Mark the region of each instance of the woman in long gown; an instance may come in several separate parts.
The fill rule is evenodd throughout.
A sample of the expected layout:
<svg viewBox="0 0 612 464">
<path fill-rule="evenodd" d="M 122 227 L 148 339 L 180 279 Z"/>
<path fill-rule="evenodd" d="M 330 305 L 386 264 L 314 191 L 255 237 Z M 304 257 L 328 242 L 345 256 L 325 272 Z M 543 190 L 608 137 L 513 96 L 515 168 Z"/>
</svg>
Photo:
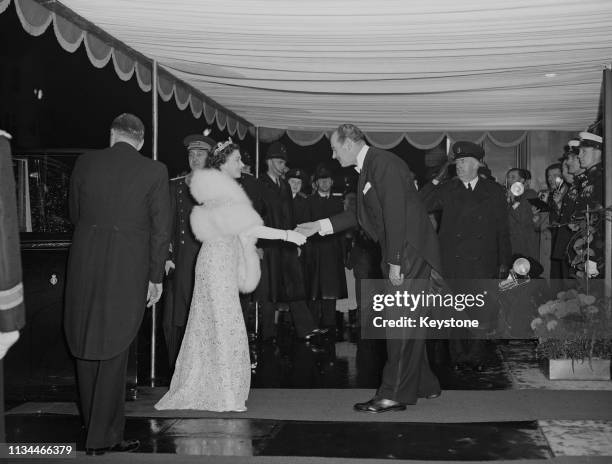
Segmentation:
<svg viewBox="0 0 612 464">
<path fill-rule="evenodd" d="M 187 325 L 169 390 L 154 407 L 158 409 L 192 409 L 214 411 L 245 411 L 250 385 L 250 360 L 247 335 L 239 298 L 239 291 L 247 293 L 253 291 L 260 278 L 259 258 L 254 244 L 258 238 L 287 240 L 300 245 L 305 242 L 305 237 L 295 232 L 264 227 L 262 219 L 253 208 L 247 196 L 235 179 L 239 178 L 243 167 L 238 146 L 229 139 L 215 148 L 206 163 L 207 169 L 193 173 L 190 189 L 199 206 L 195 206 L 191 214 L 191 224 L 194 234 L 202 243 L 195 267 L 195 286 Z"/>
</svg>

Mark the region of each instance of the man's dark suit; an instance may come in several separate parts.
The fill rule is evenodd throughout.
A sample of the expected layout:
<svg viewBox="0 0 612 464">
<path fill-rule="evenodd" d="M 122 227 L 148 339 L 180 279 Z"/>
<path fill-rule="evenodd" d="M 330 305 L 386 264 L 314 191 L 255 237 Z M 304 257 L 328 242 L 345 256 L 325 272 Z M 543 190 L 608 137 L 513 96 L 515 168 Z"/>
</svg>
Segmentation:
<svg viewBox="0 0 612 464">
<path fill-rule="evenodd" d="M 18 218 L 16 208 L 16 195 L 10 146 L 7 139 L 0 134 L 0 272 L 0 332 L 11 332 L 21 329 L 25 324 L 25 312 L 19 237 Z M 2 363 L 0 359 L 0 443 L 5 441 L 3 388 L 4 388 Z"/>
<path fill-rule="evenodd" d="M 164 165 L 144 157 L 128 143 L 118 142 L 110 148 L 85 154 L 78 158 L 71 179 L 69 202 L 71 220 L 76 225 L 69 257 L 66 294 L 65 327 L 68 344 L 77 361 L 77 367 L 81 410 L 87 430 L 86 448 L 107 448 L 123 440 L 125 380 L 128 348 L 137 334 L 145 312 L 148 282 L 161 283 L 169 244 L 170 206 L 167 170 Z"/>
<path fill-rule="evenodd" d="M 438 278 L 441 266 L 437 238 L 423 204 L 415 188 L 413 175 L 403 160 L 391 153 L 370 147 L 366 153 L 357 188 L 357 221 L 354 213 L 349 210 L 330 218 L 334 233 L 356 226 L 358 222 L 370 237 L 381 245 L 383 276 L 389 276 L 389 264 L 400 265 L 410 292 L 413 278 L 417 282 Z M 435 395 L 440 392 L 439 382 L 430 369 L 425 348 L 424 333 L 418 333 L 426 329 L 409 329 L 404 339 L 387 339 L 387 361 L 384 368 L 382 382 L 377 393 L 378 397 L 408 404 L 416 404 L 417 398 Z M 389 282 L 386 290 L 393 292 Z"/>
</svg>

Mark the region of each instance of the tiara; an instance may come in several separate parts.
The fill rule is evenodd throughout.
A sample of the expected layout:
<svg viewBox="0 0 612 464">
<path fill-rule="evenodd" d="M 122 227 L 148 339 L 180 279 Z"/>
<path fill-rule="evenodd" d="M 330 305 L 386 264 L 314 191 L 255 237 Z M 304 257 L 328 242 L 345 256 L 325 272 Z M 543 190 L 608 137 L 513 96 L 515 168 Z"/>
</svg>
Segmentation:
<svg viewBox="0 0 612 464">
<path fill-rule="evenodd" d="M 230 136 L 227 141 L 223 142 L 219 142 L 215 147 L 213 153 L 215 155 L 217 154 L 233 143 L 233 142 Z"/>
</svg>

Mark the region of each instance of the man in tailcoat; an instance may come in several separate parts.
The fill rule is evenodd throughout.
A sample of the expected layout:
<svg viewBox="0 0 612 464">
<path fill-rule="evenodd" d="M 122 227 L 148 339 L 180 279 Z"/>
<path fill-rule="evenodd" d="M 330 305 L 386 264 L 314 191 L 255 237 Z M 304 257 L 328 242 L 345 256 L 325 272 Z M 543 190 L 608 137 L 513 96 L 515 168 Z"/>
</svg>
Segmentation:
<svg viewBox="0 0 612 464">
<path fill-rule="evenodd" d="M 507 203 L 503 187 L 492 180 L 478 176 L 478 169 L 484 156 L 484 150 L 479 145 L 469 142 L 459 141 L 452 146 L 458 176 L 442 184 L 449 163 L 445 164 L 438 176 L 423 187 L 420 192 L 429 212 L 440 211 L 442 215 L 439 235 L 442 259 L 442 275 L 452 286 L 458 282 L 452 279 L 495 279 L 507 276 L 511 258 L 511 248 L 509 236 Z M 460 339 L 456 331 L 450 344 L 451 361 L 456 365 L 467 364 L 480 370 L 485 362 L 488 354 L 484 340 L 469 340 L 467 335 Z"/>
<path fill-rule="evenodd" d="M 204 169 L 207 156 L 216 142 L 209 137 L 201 134 L 193 134 L 186 137 L 183 142 L 187 150 L 190 173 L 170 180 L 170 196 L 172 221 L 169 251 L 165 266 L 166 275 L 168 276 L 164 307 L 163 325 L 168 353 L 170 369 L 172 373 L 180 348 L 184 334 L 192 298 L 195 272 L 195 264 L 201 245 L 192 232 L 189 218 L 193 207 L 196 203 L 189 190 L 190 179 L 195 170 Z"/>
<path fill-rule="evenodd" d="M 10 135 L 0 129 L 0 442 L 5 442 L 4 405 L 4 388 L 2 360 L 11 346 L 19 339 L 19 330 L 23 328 L 25 324 L 24 291 L 23 291 L 18 222 L 15 185 L 11 153 L 9 141 Z"/>
<path fill-rule="evenodd" d="M 110 132 L 110 148 L 83 154 L 77 160 L 70 181 L 69 207 L 71 219 L 75 226 L 68 264 L 64 326 L 68 345 L 76 361 L 80 408 L 87 432 L 85 443 L 87 454 L 102 454 L 107 451 L 132 451 L 139 446 L 138 440 L 124 440 L 124 402 L 128 351 L 139 330 L 146 306 L 152 306 L 161 298 L 164 264 L 168 250 L 170 222 L 170 205 L 167 170 L 163 164 L 144 157 L 139 152 L 144 142 L 144 125 L 135 115 L 122 114 L 113 121 Z"/>
<path fill-rule="evenodd" d="M 306 273 L 310 284 L 307 289 L 308 303 L 315 322 L 321 328 L 331 329 L 336 327 L 336 300 L 347 297 L 346 279 L 344 263 L 345 255 L 344 236 L 340 234 L 332 234 L 327 236 L 316 235 L 311 238 L 305 251 Z M 324 165 L 319 165 L 315 170 L 314 182 L 317 190 L 308 198 L 308 207 L 310 212 L 311 220 L 318 220 L 336 215 L 344 211 L 344 205 L 341 197 L 332 195 L 333 180 L 331 171 Z"/>
<path fill-rule="evenodd" d="M 334 158 L 339 160 L 343 167 L 355 165 L 360 173 L 357 191 L 357 212 L 349 210 L 334 216 L 298 226 L 298 231 L 306 235 L 335 233 L 354 227 L 359 223 L 368 235 L 380 244 L 382 255 L 381 267 L 384 275 L 388 277 L 385 290 L 389 293 L 406 282 L 409 292 L 427 291 L 430 286 L 439 288 L 443 285 L 439 274 L 441 266 L 437 239 L 430 220 L 415 187 L 413 174 L 403 160 L 392 153 L 366 146 L 364 134 L 353 124 L 343 124 L 335 130 L 330 140 Z M 371 400 L 354 405 L 356 411 L 376 413 L 406 409 L 406 404 L 415 404 L 418 398 L 434 398 L 440 395 L 439 382 L 430 369 L 425 348 L 426 328 L 407 329 L 402 332 L 402 338 L 387 338 L 387 360 L 383 370 L 382 382 L 376 394 Z M 427 283 L 427 288 L 422 288 L 423 282 Z"/>
<path fill-rule="evenodd" d="M 262 275 L 256 293 L 256 298 L 261 304 L 261 335 L 264 340 L 271 340 L 276 334 L 274 317 L 277 303 L 282 302 L 288 303 L 297 334 L 299 338 L 306 338 L 312 334 L 314 326 L 305 302 L 305 290 L 303 270 L 298 257 L 298 249 L 296 245 L 282 241 L 258 240 L 258 246 L 263 250 Z M 266 155 L 267 171 L 258 178 L 265 207 L 264 224 L 269 227 L 285 229 L 293 229 L 295 225 L 293 201 L 290 186 L 282 176 L 286 173 L 287 149 L 282 143 L 275 142 L 268 149 Z"/>
</svg>

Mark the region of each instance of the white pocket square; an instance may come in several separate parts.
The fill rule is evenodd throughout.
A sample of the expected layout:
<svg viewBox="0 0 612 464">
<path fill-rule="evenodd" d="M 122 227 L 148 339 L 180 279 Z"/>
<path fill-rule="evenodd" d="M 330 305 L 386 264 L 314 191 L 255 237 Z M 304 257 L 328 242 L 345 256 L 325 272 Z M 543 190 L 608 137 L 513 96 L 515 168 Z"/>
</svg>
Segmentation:
<svg viewBox="0 0 612 464">
<path fill-rule="evenodd" d="M 372 186 L 370 182 L 367 182 L 363 190 L 363 194 L 365 195 L 370 189 Z"/>
</svg>

